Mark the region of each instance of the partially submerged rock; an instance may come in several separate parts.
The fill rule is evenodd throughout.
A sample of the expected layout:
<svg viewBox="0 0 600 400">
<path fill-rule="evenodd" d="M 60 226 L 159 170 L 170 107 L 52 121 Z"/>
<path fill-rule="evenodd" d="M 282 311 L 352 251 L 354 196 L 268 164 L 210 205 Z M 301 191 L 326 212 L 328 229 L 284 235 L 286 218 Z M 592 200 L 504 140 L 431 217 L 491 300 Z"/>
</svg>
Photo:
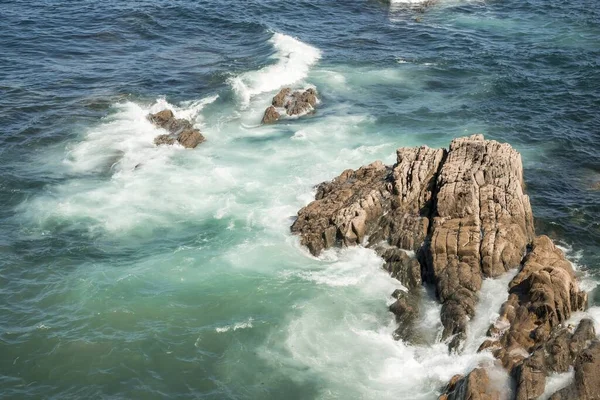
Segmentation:
<svg viewBox="0 0 600 400">
<path fill-rule="evenodd" d="M 280 118 L 280 114 L 279 113 L 274 106 L 269 106 L 266 110 L 264 115 L 262 121 L 263 124 L 267 124 L 272 123 L 276 121 Z"/>
<path fill-rule="evenodd" d="M 318 101 L 316 90 L 312 88 L 302 91 L 298 90 L 293 92 L 291 88 L 282 88 L 273 98 L 272 105 L 267 108 L 263 117 L 262 122 L 263 124 L 272 123 L 280 119 L 282 112 L 290 116 L 300 116 L 313 111 Z"/>
<path fill-rule="evenodd" d="M 171 110 L 166 109 L 156 113 L 148 115 L 148 119 L 155 125 L 168 131 L 170 133 L 157 136 L 154 141 L 155 145 L 173 145 L 176 141 L 186 148 L 194 148 L 205 140 L 204 136 L 200 132 L 199 130 L 194 128 L 192 124 L 188 120 L 176 118 Z"/>
</svg>

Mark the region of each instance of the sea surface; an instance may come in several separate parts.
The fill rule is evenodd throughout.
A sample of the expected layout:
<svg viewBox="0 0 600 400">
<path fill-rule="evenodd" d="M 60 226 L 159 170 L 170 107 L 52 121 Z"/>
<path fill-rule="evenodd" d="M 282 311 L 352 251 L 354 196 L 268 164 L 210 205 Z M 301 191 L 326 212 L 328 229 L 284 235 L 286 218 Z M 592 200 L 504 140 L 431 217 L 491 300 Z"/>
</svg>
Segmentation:
<svg viewBox="0 0 600 400">
<path fill-rule="evenodd" d="M 396 325 L 387 307 L 400 284 L 381 269 L 382 260 L 364 247 L 328 251 L 318 259 L 309 255 L 288 230 L 297 211 L 314 197 L 313 185 L 378 159 L 390 164 L 400 146 L 447 146 L 452 138 L 477 133 L 511 144 L 522 153 L 527 186 L 536 218 L 536 232 L 551 235 L 568 254 L 591 296 L 590 316 L 600 317 L 600 297 L 592 291 L 600 277 L 600 13 L 597 0 L 441 0 L 425 10 L 418 0 L 387 3 L 370 0 L 301 0 L 288 2 L 260 0 L 22 1 L 2 0 L 0 10 L 0 399 L 435 399 L 446 380 L 492 358 L 475 352 L 506 294 L 510 273 L 496 280 L 485 281 L 476 317 L 471 323 L 465 352 L 451 356 L 440 340 L 439 304 L 425 298 L 419 323 L 430 336 L 414 345 L 391 339 Z M 159 131 L 144 117 L 165 107 L 195 122 L 208 140 L 194 150 L 152 145 Z M 273 95 L 283 86 L 298 88 L 317 87 L 321 101 L 314 114 L 261 127 L 260 120 Z M 549 380 L 554 389 L 569 382 L 569 374 Z"/>
</svg>

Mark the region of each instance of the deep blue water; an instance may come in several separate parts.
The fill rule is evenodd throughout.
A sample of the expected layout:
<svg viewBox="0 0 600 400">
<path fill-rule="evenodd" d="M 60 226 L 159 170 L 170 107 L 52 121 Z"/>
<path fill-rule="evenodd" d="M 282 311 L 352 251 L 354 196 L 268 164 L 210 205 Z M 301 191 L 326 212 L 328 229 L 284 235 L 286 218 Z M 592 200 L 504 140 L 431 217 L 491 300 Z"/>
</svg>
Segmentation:
<svg viewBox="0 0 600 400">
<path fill-rule="evenodd" d="M 384 305 L 396 284 L 378 269 L 378 259 L 365 250 L 338 251 L 319 261 L 305 255 L 288 232 L 291 215 L 310 199 L 312 185 L 377 158 L 392 161 L 395 148 L 405 145 L 446 146 L 453 137 L 475 133 L 510 143 L 522 153 L 537 229 L 561 243 L 591 281 L 600 280 L 600 12 L 594 0 L 442 1 L 423 11 L 405 4 L 364 0 L 275 2 L 271 1 L 4 1 L 0 9 L 0 386 L 0 398 L 196 398 L 219 399 L 433 398 L 446 377 L 473 366 L 474 355 L 451 358 L 436 347 L 417 349 L 387 339 L 394 327 Z M 166 104 L 197 121 L 208 141 L 193 151 L 152 147 L 154 132 L 142 116 Z M 258 125 L 266 104 L 280 85 L 317 86 L 322 102 L 314 115 L 268 127 Z M 138 173 L 130 166 L 144 164 Z"/>
</svg>

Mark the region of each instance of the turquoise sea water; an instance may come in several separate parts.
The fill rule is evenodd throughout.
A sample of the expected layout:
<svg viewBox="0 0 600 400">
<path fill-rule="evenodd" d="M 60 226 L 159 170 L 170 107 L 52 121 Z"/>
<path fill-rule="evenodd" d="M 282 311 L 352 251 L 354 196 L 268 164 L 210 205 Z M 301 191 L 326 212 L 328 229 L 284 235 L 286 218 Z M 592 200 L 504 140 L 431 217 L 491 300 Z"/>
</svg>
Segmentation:
<svg viewBox="0 0 600 400">
<path fill-rule="evenodd" d="M 0 398 L 106 399 L 435 399 L 441 386 L 455 373 L 463 373 L 491 356 L 474 352 L 504 298 L 508 276 L 485 282 L 477 317 L 471 324 L 467 348 L 462 355 L 450 355 L 439 341 L 439 305 L 426 299 L 420 323 L 428 335 L 418 346 L 392 340 L 395 323 L 387 309 L 392 291 L 401 285 L 381 270 L 381 261 L 372 251 L 358 248 L 326 252 L 320 259 L 312 258 L 288 232 L 295 212 L 313 198 L 313 185 L 376 159 L 392 163 L 398 146 L 446 146 L 453 137 L 475 133 L 510 143 L 521 152 L 538 232 L 548 234 L 562 245 L 581 272 L 585 287 L 592 291 L 600 273 L 600 11 L 592 0 L 540 1 L 441 1 L 423 13 L 408 3 L 359 0 L 340 2 L 309 0 L 287 3 L 262 0 L 238 1 L 28 2 L 7 0 L 0 11 Z M 278 88 L 289 85 L 297 89 L 315 85 L 322 99 L 315 115 L 260 127 L 261 115 Z M 144 117 L 165 107 L 196 122 L 208 141 L 194 150 L 152 146 L 158 131 Z M 600 316 L 597 300 L 592 292 L 591 316 Z"/>
</svg>

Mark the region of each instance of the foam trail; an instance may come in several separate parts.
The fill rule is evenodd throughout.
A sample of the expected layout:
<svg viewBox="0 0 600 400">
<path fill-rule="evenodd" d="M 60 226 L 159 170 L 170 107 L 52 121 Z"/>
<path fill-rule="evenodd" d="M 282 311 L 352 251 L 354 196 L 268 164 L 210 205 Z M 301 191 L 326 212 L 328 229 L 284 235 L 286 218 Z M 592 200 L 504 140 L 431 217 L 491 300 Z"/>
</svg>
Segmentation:
<svg viewBox="0 0 600 400">
<path fill-rule="evenodd" d="M 203 107 L 216 100 L 216 95 L 176 107 L 162 99 L 150 106 L 144 106 L 131 102 L 114 104 L 114 112 L 99 125 L 84 133 L 82 140 L 70 146 L 62 164 L 71 178 L 55 186 L 51 190 L 24 203 L 19 208 L 24 216 L 45 226 L 57 224 L 67 224 L 71 226 L 84 226 L 93 232 L 100 230 L 124 233 L 142 227 L 169 226 L 183 214 L 202 216 L 215 212 L 216 202 L 212 197 L 228 191 L 236 184 L 234 168 L 226 166 L 216 167 L 211 158 L 201 151 L 186 151 L 180 145 L 166 146 L 154 146 L 154 138 L 163 131 L 147 121 L 147 113 L 167 108 L 173 110 L 176 116 L 199 120 L 199 113 Z M 203 166 L 211 170 L 212 174 L 181 174 L 186 165 Z M 230 209 L 236 209 L 235 197 L 229 205 Z"/>
<path fill-rule="evenodd" d="M 484 340 L 486 332 L 490 325 L 496 323 L 501 306 L 509 298 L 508 285 L 513 278 L 518 273 L 516 268 L 496 278 L 488 278 L 483 281 L 474 317 L 470 322 L 468 326 L 467 338 L 465 342 L 464 351 L 468 353 L 473 353 L 477 352 L 478 348 Z"/>
<path fill-rule="evenodd" d="M 247 107 L 253 97 L 259 94 L 276 90 L 284 86 L 293 84 L 307 77 L 310 67 L 318 61 L 321 57 L 321 51 L 318 49 L 289 36 L 279 33 L 274 33 L 270 41 L 277 53 L 272 57 L 278 61 L 274 64 L 270 65 L 256 71 L 250 71 L 242 74 L 229 80 L 230 85 L 240 100 L 243 107 Z"/>
</svg>

